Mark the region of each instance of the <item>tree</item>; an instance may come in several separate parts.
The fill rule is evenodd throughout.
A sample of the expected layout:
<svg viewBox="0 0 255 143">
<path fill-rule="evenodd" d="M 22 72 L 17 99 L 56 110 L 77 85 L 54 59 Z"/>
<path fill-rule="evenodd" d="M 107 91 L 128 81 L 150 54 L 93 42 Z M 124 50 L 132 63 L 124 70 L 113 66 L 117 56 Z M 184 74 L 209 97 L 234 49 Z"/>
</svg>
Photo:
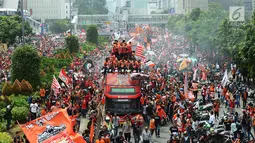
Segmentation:
<svg viewBox="0 0 255 143">
<path fill-rule="evenodd" d="M 87 15 L 96 14 L 106 14 L 108 13 L 108 9 L 106 7 L 106 0 L 77 0 L 74 2 L 74 6 L 79 9 L 78 10 L 79 14 Z"/>
<path fill-rule="evenodd" d="M 12 86 L 12 92 L 16 95 L 21 94 L 21 83 L 17 80 L 16 79 Z"/>
<path fill-rule="evenodd" d="M 94 44 L 98 44 L 98 33 L 97 26 L 95 25 L 89 25 L 87 31 L 87 41 L 93 43 Z"/>
<path fill-rule="evenodd" d="M 199 45 L 200 49 L 205 51 L 209 51 L 212 53 L 215 49 L 213 46 L 213 40 L 216 36 L 216 31 L 218 28 L 221 21 L 227 17 L 227 14 L 222 7 L 218 4 L 214 3 L 211 3 L 210 2 L 208 11 L 203 12 L 199 12 L 199 10 L 198 9 L 192 12 L 191 14 L 191 18 L 189 19 L 193 21 L 190 23 L 191 27 L 191 29 L 188 33 L 188 35 L 195 44 Z"/>
<path fill-rule="evenodd" d="M 51 23 L 49 28 L 52 33 L 57 34 L 65 32 L 70 29 L 71 29 L 71 24 L 69 20 L 65 19 L 60 19 L 62 20 L 56 20 Z"/>
<path fill-rule="evenodd" d="M 5 83 L 2 89 L 2 93 L 3 95 L 7 95 L 8 96 L 12 94 L 12 87 L 10 83 L 9 82 L 5 82 Z"/>
<path fill-rule="evenodd" d="M 12 82 L 14 82 L 16 79 L 20 81 L 24 79 L 28 81 L 29 81 L 34 88 L 40 85 L 40 58 L 36 50 L 30 46 L 29 45 L 25 45 L 22 47 L 20 47 L 15 50 L 12 56 L 11 75 Z"/>
<path fill-rule="evenodd" d="M 68 48 L 71 54 L 72 53 L 78 53 L 79 51 L 79 42 L 77 37 L 75 36 L 69 36 L 65 38 L 66 44 L 66 48 Z"/>
<path fill-rule="evenodd" d="M 214 41 L 217 48 L 218 49 L 224 54 L 224 57 L 229 56 L 232 58 L 233 62 L 237 64 L 238 68 L 244 77 L 254 78 L 255 76 L 255 64 L 254 66 L 255 60 L 254 58 L 255 54 L 255 44 L 254 46 L 255 41 L 255 37 L 254 33 L 255 29 L 255 12 L 253 18 L 251 21 L 246 21 L 246 23 L 238 26 L 231 26 L 231 24 L 228 20 L 224 20 L 217 31 L 217 36 Z"/>
<path fill-rule="evenodd" d="M 0 19 L 0 41 L 3 43 L 7 43 L 11 45 L 15 43 L 17 37 L 21 38 L 22 34 L 22 27 L 21 23 L 22 20 L 20 16 L 1 16 Z M 25 21 L 24 28 L 24 35 L 26 36 L 32 34 L 32 27 L 26 22 Z"/>
</svg>

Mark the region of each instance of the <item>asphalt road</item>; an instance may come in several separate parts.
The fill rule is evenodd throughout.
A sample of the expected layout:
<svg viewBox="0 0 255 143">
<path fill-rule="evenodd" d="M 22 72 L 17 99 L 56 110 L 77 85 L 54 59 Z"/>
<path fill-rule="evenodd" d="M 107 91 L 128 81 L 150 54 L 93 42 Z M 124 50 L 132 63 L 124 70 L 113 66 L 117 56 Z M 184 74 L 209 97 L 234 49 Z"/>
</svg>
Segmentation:
<svg viewBox="0 0 255 143">
<path fill-rule="evenodd" d="M 162 127 L 161 128 L 160 134 L 160 138 L 155 137 L 155 132 L 152 138 L 152 142 L 155 143 L 166 143 L 169 138 L 169 129 L 171 125 L 169 122 L 168 124 Z M 84 118 L 81 121 L 80 129 L 80 133 L 81 133 L 86 129 L 88 121 L 88 119 Z M 221 104 L 220 108 L 220 112 L 219 116 L 220 118 L 222 114 L 223 116 L 223 111 L 227 112 L 227 109 L 225 108 L 225 104 Z M 239 114 L 240 115 L 242 111 L 242 108 L 237 108 L 235 108 L 235 112 L 236 110 Z M 134 143 L 134 139 L 132 137 L 131 142 Z M 241 102 L 241 107 L 242 107 L 242 100 Z M 247 100 L 249 101 L 248 103 L 251 101 Z M 217 125 L 217 120 L 216 123 Z"/>
</svg>

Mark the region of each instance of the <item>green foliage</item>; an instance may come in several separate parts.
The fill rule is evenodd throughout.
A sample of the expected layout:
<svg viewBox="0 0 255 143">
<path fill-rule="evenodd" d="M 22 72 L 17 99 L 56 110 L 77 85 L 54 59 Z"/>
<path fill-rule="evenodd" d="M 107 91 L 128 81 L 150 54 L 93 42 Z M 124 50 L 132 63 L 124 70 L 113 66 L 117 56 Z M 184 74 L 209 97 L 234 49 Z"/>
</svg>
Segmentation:
<svg viewBox="0 0 255 143">
<path fill-rule="evenodd" d="M 67 49 L 69 49 L 70 53 L 78 53 L 79 51 L 79 42 L 77 37 L 75 36 L 69 36 L 65 38 L 66 44 Z"/>
<path fill-rule="evenodd" d="M 2 89 L 2 93 L 3 95 L 7 95 L 8 96 L 12 94 L 12 87 L 10 83 L 9 82 L 5 82 L 5 84 Z"/>
<path fill-rule="evenodd" d="M 12 143 L 13 142 L 13 138 L 6 132 L 0 132 L 0 143 Z"/>
<path fill-rule="evenodd" d="M 30 82 L 33 87 L 38 87 L 36 86 L 40 85 L 40 75 L 39 77 L 40 69 L 40 58 L 36 50 L 30 46 L 29 45 L 25 45 L 25 46 L 17 48 L 14 52 L 12 56 L 12 62 L 11 69 L 12 67 L 11 73 L 11 77 L 13 82 L 17 79 L 20 81 L 24 79 Z"/>
<path fill-rule="evenodd" d="M 96 50 L 96 45 L 88 42 L 83 43 L 81 44 L 82 48 L 82 50 L 85 50 L 88 54 L 91 50 L 92 52 L 95 48 Z"/>
<path fill-rule="evenodd" d="M 13 94 L 17 95 L 20 94 L 21 94 L 21 83 L 16 79 L 12 86 L 12 90 Z"/>
<path fill-rule="evenodd" d="M 103 48 L 104 50 L 106 43 L 107 45 L 108 41 L 106 37 L 100 36 L 98 38 L 99 48 Z"/>
<path fill-rule="evenodd" d="M 87 41 L 95 44 L 98 44 L 98 33 L 97 26 L 95 25 L 89 25 L 87 31 Z"/>
<path fill-rule="evenodd" d="M 52 81 L 53 75 L 58 75 L 61 68 L 68 66 L 69 66 L 72 60 L 71 58 L 67 59 L 50 58 L 48 57 L 41 57 L 41 66 L 40 64 L 41 70 L 43 70 L 45 74 L 46 75 L 41 75 L 40 78 L 41 78 L 41 82 L 45 85 L 48 86 L 50 85 Z"/>
<path fill-rule="evenodd" d="M 252 20 L 238 26 L 232 26 L 230 21 L 226 20 L 223 21 L 217 31 L 217 36 L 214 41 L 215 44 L 217 48 L 224 56 L 229 55 L 237 65 L 243 75 L 246 77 L 254 78 L 255 76 L 255 57 L 254 59 L 255 53 L 255 44 L 254 46 L 255 40 L 255 12 Z"/>
<path fill-rule="evenodd" d="M 15 96 L 13 95 L 9 96 L 10 100 L 14 102 L 16 108 L 17 107 L 24 107 L 29 108 L 28 100 L 28 96 L 24 95 L 23 95 L 19 94 L 21 95 Z"/>
<path fill-rule="evenodd" d="M 106 14 L 108 13 L 108 9 L 106 7 L 106 0 L 77 0 L 74 2 L 74 6 L 78 8 L 79 15 L 80 14 Z"/>
<path fill-rule="evenodd" d="M 184 36 L 188 40 L 190 48 L 190 54 L 194 54 L 191 52 L 195 51 L 192 47 L 196 48 L 200 48 L 200 50 L 206 51 L 211 53 L 215 52 L 214 43 L 214 39 L 217 38 L 217 30 L 219 26 L 219 25 L 223 19 L 227 18 L 227 14 L 224 10 L 219 4 L 215 3 L 210 3 L 209 5 L 209 9 L 206 11 L 202 11 L 198 8 L 193 9 L 191 12 L 186 15 L 172 15 L 169 19 L 167 26 L 170 32 L 176 35 Z"/>
<path fill-rule="evenodd" d="M 7 106 L 7 105 L 11 104 L 11 99 L 7 98 L 10 96 L 6 97 L 8 96 L 0 96 L 0 109 L 6 108 Z"/>
<path fill-rule="evenodd" d="M 6 125 L 6 121 L 5 120 L 2 122 L 0 122 L 0 132 L 3 132 L 7 130 Z M 2 116 L 1 115 L 2 115 L 2 112 L 0 110 L 0 118 L 1 117 L 2 117 L 2 118 L 3 120 L 4 114 L 6 112 L 3 112 L 3 115 L 3 116 Z M 0 143 L 1 141 L 1 136 L 0 138 Z"/>
<path fill-rule="evenodd" d="M 27 118 L 29 112 L 29 108 L 27 107 L 14 107 L 12 110 L 12 116 L 14 121 L 18 121 L 16 120 L 21 121 L 25 121 Z"/>
<path fill-rule="evenodd" d="M 22 22 L 21 22 L 22 20 L 20 16 L 1 16 L 0 19 L 0 41 L 3 43 L 8 43 L 12 45 L 13 44 L 16 42 L 16 37 L 17 37 L 21 38 L 22 34 Z M 26 22 L 25 21 L 24 28 L 24 35 L 26 36 L 30 34 L 32 34 L 32 27 Z"/>
<path fill-rule="evenodd" d="M 70 20 L 64 19 L 60 19 L 62 20 L 56 20 L 51 23 L 49 27 L 49 29 L 52 33 L 57 34 L 65 32 L 70 29 L 71 29 L 71 25 Z"/>
</svg>

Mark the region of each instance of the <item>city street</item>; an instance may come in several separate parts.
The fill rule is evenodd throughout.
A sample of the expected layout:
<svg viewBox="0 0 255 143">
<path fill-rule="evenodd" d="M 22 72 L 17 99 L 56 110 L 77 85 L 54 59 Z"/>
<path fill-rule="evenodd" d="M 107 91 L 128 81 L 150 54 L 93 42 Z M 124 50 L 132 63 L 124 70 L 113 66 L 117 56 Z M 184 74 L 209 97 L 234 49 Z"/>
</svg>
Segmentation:
<svg viewBox="0 0 255 143">
<path fill-rule="evenodd" d="M 154 133 L 154 136 L 153 134 L 152 141 L 154 143 L 166 143 L 169 138 L 169 129 L 171 125 L 169 122 L 168 124 L 162 127 L 161 128 L 160 134 L 160 138 L 157 138 Z M 85 130 L 87 126 L 88 120 L 87 118 L 82 118 L 80 128 L 79 134 L 80 132 L 80 134 Z M 227 109 L 225 108 L 225 104 L 221 104 L 219 117 L 221 117 L 222 116 L 224 111 L 227 112 Z M 242 108 L 236 108 L 235 107 L 235 111 L 239 113 L 239 115 L 242 111 Z M 132 136 L 131 142 L 134 142 L 134 138 Z M 248 100 L 248 103 L 252 102 L 251 101 L 250 97 Z M 241 101 L 241 107 L 242 107 L 242 99 Z M 216 121 L 217 123 L 217 120 Z"/>
</svg>

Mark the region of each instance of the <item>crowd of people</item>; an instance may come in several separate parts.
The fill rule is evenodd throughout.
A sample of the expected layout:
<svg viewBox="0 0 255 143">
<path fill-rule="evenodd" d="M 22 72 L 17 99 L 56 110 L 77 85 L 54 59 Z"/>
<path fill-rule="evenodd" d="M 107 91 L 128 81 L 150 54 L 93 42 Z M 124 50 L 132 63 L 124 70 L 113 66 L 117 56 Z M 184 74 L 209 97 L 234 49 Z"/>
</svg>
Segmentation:
<svg viewBox="0 0 255 143">
<path fill-rule="evenodd" d="M 194 71 L 189 69 L 187 72 L 180 72 L 176 67 L 176 59 L 172 53 L 175 52 L 177 56 L 186 49 L 179 51 L 168 45 L 170 40 L 172 45 L 175 40 L 165 31 L 161 29 L 157 36 L 168 34 L 169 39 L 160 37 L 157 39 L 157 43 L 151 45 L 150 50 L 152 50 L 158 55 L 155 67 L 148 67 L 137 57 L 132 42 L 120 41 L 115 40 L 112 44 L 112 49 L 103 53 L 96 51 L 92 56 L 81 58 L 75 57 L 70 65 L 65 68 L 67 74 L 72 81 L 72 86 L 63 85 L 58 92 L 52 90 L 44 87 L 40 87 L 40 98 L 36 98 L 31 95 L 28 99 L 30 107 L 30 113 L 28 117 L 28 121 L 35 119 L 59 108 L 65 108 L 73 121 L 74 131 L 82 133 L 84 139 L 89 143 L 91 142 L 90 133 L 92 122 L 97 123 L 99 112 L 106 112 L 98 106 L 104 106 L 105 102 L 105 98 L 101 80 L 109 72 L 129 73 L 134 71 L 148 75 L 149 78 L 141 79 L 141 94 L 140 103 L 143 110 L 141 115 L 132 116 L 128 113 L 124 117 L 120 117 L 113 113 L 106 113 L 102 117 L 105 122 L 93 125 L 102 127 L 98 134 L 95 132 L 96 143 L 107 143 L 111 142 L 122 143 L 126 143 L 131 141 L 131 137 L 134 137 L 134 141 L 146 143 L 152 142 L 152 138 L 162 138 L 161 130 L 162 126 L 170 125 L 168 143 L 187 143 L 199 141 L 200 142 L 206 142 L 217 137 L 218 134 L 212 129 L 220 124 L 224 126 L 225 130 L 230 132 L 234 135 L 230 140 L 237 143 L 247 137 L 249 141 L 254 137 L 251 131 L 253 127 L 255 133 L 255 119 L 254 117 L 255 109 L 253 105 L 248 103 L 248 93 L 246 89 L 239 89 L 239 81 L 235 76 L 238 72 L 232 72 L 232 82 L 222 85 L 220 81 L 213 76 L 208 76 L 216 69 L 223 74 L 226 68 L 231 69 L 229 64 L 224 63 L 216 67 L 213 63 L 201 61 L 191 66 L 197 69 L 196 75 L 194 80 Z M 52 46 L 48 46 L 51 48 L 45 48 L 44 44 L 50 43 L 47 39 L 39 45 L 39 50 L 43 56 L 51 56 L 56 49 Z M 83 66 L 89 57 L 93 61 L 96 67 L 103 67 L 104 72 L 100 74 L 100 68 L 90 72 Z M 8 72 L 10 68 L 10 59 L 1 54 L 0 67 Z M 200 107 L 204 107 L 207 112 L 205 122 L 201 123 L 202 117 L 196 112 Z M 86 129 L 81 131 L 81 121 L 84 117 L 89 120 Z M 221 118 L 219 115 L 224 106 L 229 113 L 226 118 Z M 237 108 L 241 108 L 241 103 L 243 103 L 243 113 L 236 111 Z M 108 55 L 104 62 L 95 62 L 101 60 L 104 55 Z M 120 118 L 125 119 L 121 128 Z M 204 78 L 206 72 L 208 78 Z M 200 106 L 196 106 L 198 102 Z"/>
</svg>

